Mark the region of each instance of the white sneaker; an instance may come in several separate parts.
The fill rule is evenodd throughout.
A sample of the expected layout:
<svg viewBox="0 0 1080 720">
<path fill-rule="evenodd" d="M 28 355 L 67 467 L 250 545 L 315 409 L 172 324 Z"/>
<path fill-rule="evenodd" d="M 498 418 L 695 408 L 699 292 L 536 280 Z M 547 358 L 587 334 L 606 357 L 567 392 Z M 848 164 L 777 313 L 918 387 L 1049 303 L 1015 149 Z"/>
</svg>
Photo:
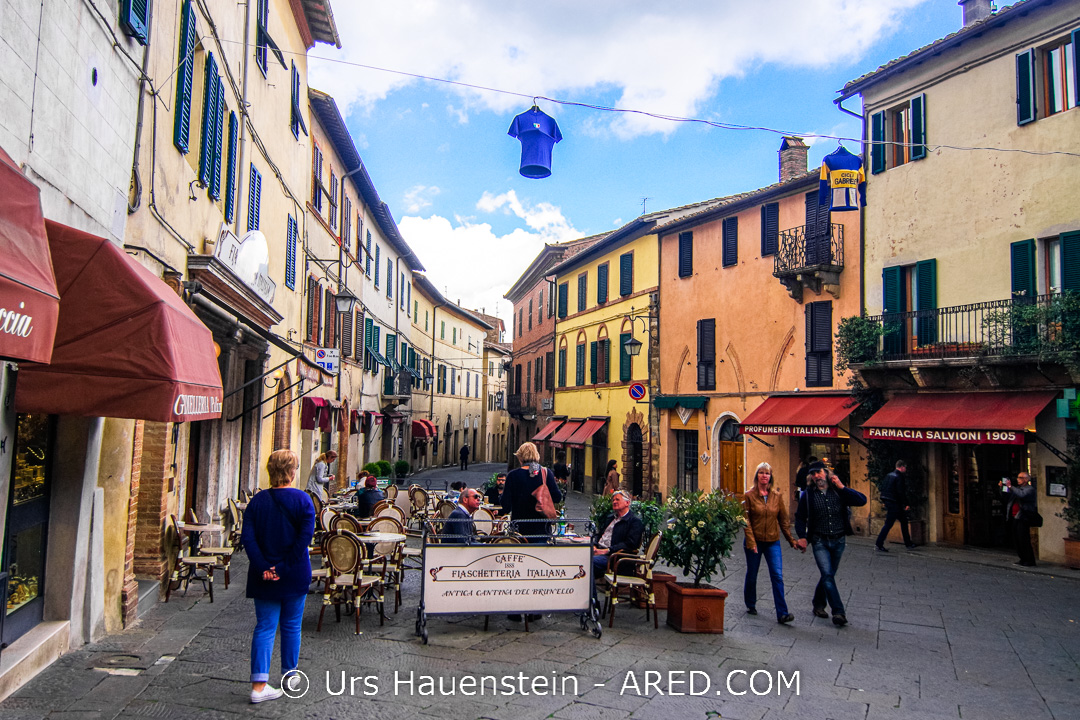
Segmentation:
<svg viewBox="0 0 1080 720">
<path fill-rule="evenodd" d="M 261 691 L 252 690 L 250 696 L 250 701 L 252 704 L 276 699 L 282 696 L 283 693 L 281 689 L 275 688 L 267 684 Z"/>
</svg>

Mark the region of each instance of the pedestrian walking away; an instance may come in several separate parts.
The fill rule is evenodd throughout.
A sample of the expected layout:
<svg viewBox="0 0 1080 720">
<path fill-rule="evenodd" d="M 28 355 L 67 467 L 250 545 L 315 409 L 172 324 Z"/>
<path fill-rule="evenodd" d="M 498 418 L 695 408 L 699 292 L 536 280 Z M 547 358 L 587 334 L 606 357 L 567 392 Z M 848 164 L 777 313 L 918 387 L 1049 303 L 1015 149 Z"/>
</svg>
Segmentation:
<svg viewBox="0 0 1080 720">
<path fill-rule="evenodd" d="M 268 684 L 274 639 L 280 627 L 281 672 L 283 685 L 298 678 L 292 672 L 298 667 L 303 610 L 312 575 L 308 548 L 314 532 L 315 514 L 311 499 L 304 492 L 292 487 L 299 464 L 299 457 L 292 450 L 278 450 L 271 454 L 266 465 L 271 489 L 256 494 L 249 503 L 244 516 L 242 542 L 249 559 L 246 596 L 254 600 L 256 620 L 251 646 L 250 702 L 258 703 L 279 698 L 283 691 Z"/>
<path fill-rule="evenodd" d="M 910 537 L 908 515 L 910 508 L 909 500 L 907 496 L 907 470 L 906 461 L 898 460 L 895 465 L 895 470 L 884 477 L 879 486 L 880 499 L 886 510 L 886 520 L 876 540 L 876 549 L 880 552 L 889 552 L 884 544 L 888 535 L 895 523 L 899 521 L 905 547 L 912 550 L 915 546 Z"/>
<path fill-rule="evenodd" d="M 795 518 L 798 549 L 804 553 L 809 543 L 812 548 L 820 576 L 813 598 L 813 614 L 818 617 L 829 617 L 825 610 L 826 601 L 832 610 L 832 622 L 839 627 L 847 624 L 846 612 L 836 582 L 835 576 L 846 545 L 846 536 L 853 534 L 847 508 L 862 506 L 868 502 L 865 495 L 845 486 L 837 475 L 828 473 L 824 462 L 815 462 L 809 466 L 807 490 L 801 496 Z"/>
<path fill-rule="evenodd" d="M 462 446 L 459 452 L 460 466 L 460 470 L 464 471 L 468 469 L 468 465 L 470 453 L 470 448 L 467 443 Z"/>
<path fill-rule="evenodd" d="M 1017 476 L 1015 485 L 1005 478 L 999 484 L 1007 495 L 1006 518 L 1012 528 L 1019 557 L 1018 565 L 1029 567 L 1036 566 L 1034 551 L 1031 543 L 1030 528 L 1037 525 L 1033 524 L 1036 518 L 1041 526 L 1041 517 L 1037 510 L 1037 496 L 1034 488 L 1030 483 L 1029 473 L 1021 471 Z"/>
<path fill-rule="evenodd" d="M 774 483 L 771 466 L 763 461 L 756 468 L 754 486 L 744 494 L 743 501 L 748 524 L 745 529 L 744 549 L 747 565 L 744 587 L 744 599 L 748 614 L 756 615 L 757 579 L 762 557 L 767 563 L 777 620 L 781 625 L 794 621 L 794 615 L 790 613 L 786 604 L 782 568 L 782 549 L 780 539 L 781 533 L 792 548 L 797 546 L 791 532 L 788 512 L 782 493 L 772 491 Z"/>
<path fill-rule="evenodd" d="M 333 451 L 327 451 L 318 456 L 309 474 L 307 483 L 306 490 L 315 494 L 325 503 L 328 499 L 329 483 L 333 480 L 334 475 L 329 474 L 329 465 L 337 459 L 337 453 Z"/>
</svg>

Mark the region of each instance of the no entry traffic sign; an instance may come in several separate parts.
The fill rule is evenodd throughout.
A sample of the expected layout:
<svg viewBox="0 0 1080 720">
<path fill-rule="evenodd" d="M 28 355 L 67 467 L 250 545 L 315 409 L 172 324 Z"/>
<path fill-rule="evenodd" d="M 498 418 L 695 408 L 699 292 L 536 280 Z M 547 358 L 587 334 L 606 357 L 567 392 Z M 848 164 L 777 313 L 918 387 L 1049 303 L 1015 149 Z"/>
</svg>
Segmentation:
<svg viewBox="0 0 1080 720">
<path fill-rule="evenodd" d="M 638 382 L 632 383 L 629 388 L 629 395 L 635 400 L 640 400 L 646 395 L 646 390 L 643 384 Z"/>
</svg>

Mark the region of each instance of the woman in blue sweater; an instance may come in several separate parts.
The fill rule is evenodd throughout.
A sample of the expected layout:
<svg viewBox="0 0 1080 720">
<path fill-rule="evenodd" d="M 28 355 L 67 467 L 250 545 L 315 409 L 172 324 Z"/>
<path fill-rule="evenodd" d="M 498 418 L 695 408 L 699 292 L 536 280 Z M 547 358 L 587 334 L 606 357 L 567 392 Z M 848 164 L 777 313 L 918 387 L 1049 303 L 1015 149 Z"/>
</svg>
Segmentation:
<svg viewBox="0 0 1080 720">
<path fill-rule="evenodd" d="M 290 450 L 278 450 L 271 454 L 267 463 L 271 489 L 255 494 L 245 511 L 242 542 L 249 559 L 246 597 L 254 599 L 257 621 L 252 640 L 251 661 L 251 702 L 256 703 L 279 698 L 283 691 L 267 684 L 275 635 L 280 624 L 281 632 L 281 668 L 283 676 L 298 668 L 301 622 L 307 593 L 312 575 L 308 548 L 313 536 L 315 520 L 314 507 L 308 495 L 292 486 L 299 463 L 298 455 Z"/>
</svg>

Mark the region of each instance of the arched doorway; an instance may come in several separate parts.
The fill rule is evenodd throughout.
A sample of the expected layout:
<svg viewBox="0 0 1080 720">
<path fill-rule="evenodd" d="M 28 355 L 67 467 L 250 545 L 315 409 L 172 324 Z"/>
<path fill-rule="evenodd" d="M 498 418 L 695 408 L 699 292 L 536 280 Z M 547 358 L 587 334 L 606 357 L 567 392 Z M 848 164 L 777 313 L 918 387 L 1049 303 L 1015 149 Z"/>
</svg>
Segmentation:
<svg viewBox="0 0 1080 720">
<path fill-rule="evenodd" d="M 744 437 L 741 433 L 739 421 L 732 417 L 721 421 L 717 435 L 716 465 L 717 471 L 716 486 L 728 493 L 743 493 L 744 463 Z"/>
<path fill-rule="evenodd" d="M 628 465 L 623 470 L 627 487 L 635 497 L 641 497 L 643 493 L 643 438 L 640 426 L 636 423 L 632 423 L 627 430 L 626 436 Z"/>
</svg>

